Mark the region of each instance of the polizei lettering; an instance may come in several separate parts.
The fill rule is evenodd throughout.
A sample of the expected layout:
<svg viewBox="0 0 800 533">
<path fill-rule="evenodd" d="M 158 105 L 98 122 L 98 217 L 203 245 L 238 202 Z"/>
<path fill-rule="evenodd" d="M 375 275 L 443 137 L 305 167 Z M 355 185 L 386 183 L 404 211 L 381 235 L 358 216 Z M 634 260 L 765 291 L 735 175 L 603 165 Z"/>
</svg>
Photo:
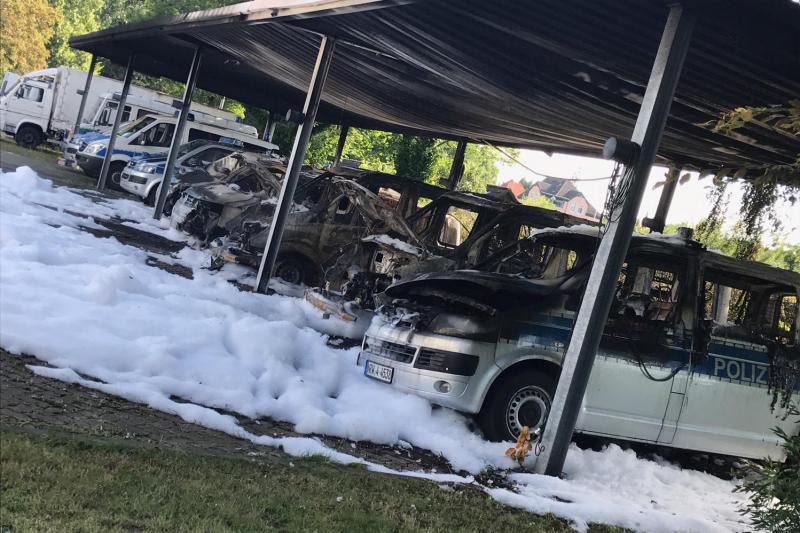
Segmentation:
<svg viewBox="0 0 800 533">
<path fill-rule="evenodd" d="M 767 378 L 768 366 L 751 362 L 732 359 L 721 357 L 714 357 L 713 375 L 717 377 L 738 381 L 750 382 L 765 385 L 767 385 Z"/>
</svg>

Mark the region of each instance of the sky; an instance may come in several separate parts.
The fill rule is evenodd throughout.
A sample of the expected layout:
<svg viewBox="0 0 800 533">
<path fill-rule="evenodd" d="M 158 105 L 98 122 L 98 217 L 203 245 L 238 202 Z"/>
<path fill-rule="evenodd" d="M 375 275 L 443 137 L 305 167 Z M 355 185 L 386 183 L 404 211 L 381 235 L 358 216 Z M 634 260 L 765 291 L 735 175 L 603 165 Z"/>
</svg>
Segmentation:
<svg viewBox="0 0 800 533">
<path fill-rule="evenodd" d="M 499 162 L 498 184 L 513 179 L 518 181 L 525 178 L 535 182 L 543 178 L 532 173 L 526 166 L 535 171 L 560 177 L 583 179 L 609 176 L 612 172 L 613 162 L 597 158 L 558 154 L 550 156 L 541 151 L 519 150 L 519 164 L 508 161 Z M 712 204 L 707 195 L 712 186 L 712 180 L 710 176 L 699 181 L 697 173 L 691 173 L 691 179 L 686 183 L 678 186 L 667 219 L 667 224 L 686 223 L 694 225 L 707 216 Z M 779 202 L 778 213 L 784 224 L 780 236 L 782 241 L 800 246 L 800 205 L 791 206 L 786 202 Z M 664 179 L 667 169 L 663 167 L 655 166 L 650 173 L 648 186 L 639 213 L 639 218 L 654 216 L 661 192 L 661 188 L 653 189 L 654 185 Z M 600 181 L 576 181 L 575 185 L 596 209 L 602 210 L 609 180 Z M 743 190 L 741 185 L 734 183 L 728 186 L 730 197 L 726 218 L 729 226 L 740 209 Z"/>
</svg>

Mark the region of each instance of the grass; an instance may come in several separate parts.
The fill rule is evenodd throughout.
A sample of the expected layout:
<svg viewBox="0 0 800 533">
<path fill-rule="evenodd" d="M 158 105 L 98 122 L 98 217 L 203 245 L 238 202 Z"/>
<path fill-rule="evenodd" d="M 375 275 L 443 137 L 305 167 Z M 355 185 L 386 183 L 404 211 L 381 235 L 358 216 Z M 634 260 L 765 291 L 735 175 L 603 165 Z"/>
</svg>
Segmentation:
<svg viewBox="0 0 800 533">
<path fill-rule="evenodd" d="M 349 532 L 418 531 L 570 531 L 566 524 L 552 515 L 539 516 L 497 504 L 476 488 L 466 487 L 444 490 L 432 482 L 367 472 L 363 467 L 337 465 L 321 458 L 253 460 L 190 455 L 179 452 L 112 445 L 94 441 L 74 441 L 55 436 L 0 432 L 0 530 L 17 531 L 345 531 Z M 613 531 L 601 525 L 594 531 Z"/>
</svg>

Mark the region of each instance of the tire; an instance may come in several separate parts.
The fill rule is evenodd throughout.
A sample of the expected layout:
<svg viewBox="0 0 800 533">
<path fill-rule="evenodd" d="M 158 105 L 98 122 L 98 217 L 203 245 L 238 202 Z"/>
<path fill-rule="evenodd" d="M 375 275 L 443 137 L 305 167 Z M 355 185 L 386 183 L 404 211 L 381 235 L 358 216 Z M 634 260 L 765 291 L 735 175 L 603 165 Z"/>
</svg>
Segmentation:
<svg viewBox="0 0 800 533">
<path fill-rule="evenodd" d="M 289 283 L 298 284 L 304 284 L 308 286 L 315 286 L 319 277 L 318 269 L 309 259 L 299 254 L 290 253 L 277 256 L 275 267 L 275 276 L 280 278 Z"/>
<path fill-rule="evenodd" d="M 159 189 L 159 186 L 154 186 L 149 192 L 143 202 L 148 206 L 155 206 Z"/>
<path fill-rule="evenodd" d="M 123 191 L 120 185 L 121 174 L 125 167 L 127 163 L 117 161 L 119 162 L 112 162 L 110 165 L 107 177 L 106 184 L 106 188 L 117 191 Z"/>
<path fill-rule="evenodd" d="M 478 417 L 478 423 L 487 438 L 493 441 L 515 441 L 522 426 L 527 425 L 532 434 L 543 425 L 547 418 L 557 383 L 554 378 L 542 372 L 534 370 L 525 370 L 517 373 L 510 373 L 506 376 L 501 376 L 500 381 L 495 384 L 486 399 Z"/>
<path fill-rule="evenodd" d="M 15 140 L 17 144 L 25 148 L 34 149 L 43 142 L 43 132 L 36 126 L 29 124 L 25 124 L 18 128 L 15 135 Z"/>
</svg>

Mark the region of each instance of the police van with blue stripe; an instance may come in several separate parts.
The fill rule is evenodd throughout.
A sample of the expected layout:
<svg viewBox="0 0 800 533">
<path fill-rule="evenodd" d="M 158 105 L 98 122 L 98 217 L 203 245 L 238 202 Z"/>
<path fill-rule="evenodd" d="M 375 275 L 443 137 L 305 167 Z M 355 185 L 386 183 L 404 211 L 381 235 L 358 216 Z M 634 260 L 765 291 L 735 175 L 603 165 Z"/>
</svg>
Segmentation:
<svg viewBox="0 0 800 533">
<path fill-rule="evenodd" d="M 791 435 L 799 430 L 793 418 L 786 418 L 783 402 L 773 403 L 772 387 L 795 392 L 788 398 L 798 402 L 797 383 L 791 381 L 800 359 L 798 344 L 798 313 L 800 274 L 754 262 L 740 261 L 709 251 L 688 236 L 637 235 L 633 237 L 583 402 L 576 432 L 739 457 L 784 457 L 780 441 L 771 430 L 778 425 Z M 524 426 L 540 430 L 546 420 L 598 240 L 598 229 L 586 226 L 543 231 L 505 247 L 472 270 L 432 273 L 390 287 L 380 296 L 383 306 L 367 332 L 358 358 L 367 376 L 463 412 L 475 414 L 485 435 L 494 440 L 513 440 Z"/>
</svg>

